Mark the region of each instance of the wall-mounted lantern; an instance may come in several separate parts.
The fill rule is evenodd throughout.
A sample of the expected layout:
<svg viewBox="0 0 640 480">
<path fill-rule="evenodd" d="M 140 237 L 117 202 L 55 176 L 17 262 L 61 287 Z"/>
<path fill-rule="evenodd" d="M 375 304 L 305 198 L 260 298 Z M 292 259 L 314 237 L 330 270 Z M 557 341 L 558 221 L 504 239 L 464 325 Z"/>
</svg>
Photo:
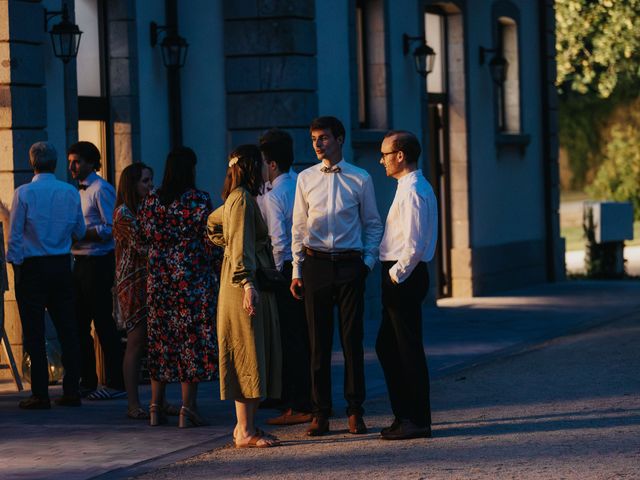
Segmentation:
<svg viewBox="0 0 640 480">
<path fill-rule="evenodd" d="M 403 34 L 403 52 L 405 56 L 409 53 L 411 43 L 420 43 L 413 51 L 416 72 L 422 76 L 425 77 L 433 71 L 436 53 L 426 42 L 423 36 L 412 37 L 406 34 Z"/>
<path fill-rule="evenodd" d="M 158 37 L 161 32 L 166 32 L 160 45 L 162 52 L 163 64 L 170 69 L 176 69 L 184 66 L 186 59 L 189 45 L 184 38 L 177 34 L 176 27 L 170 26 L 159 26 L 154 22 L 150 22 L 150 39 L 152 48 L 158 44 Z"/>
<path fill-rule="evenodd" d="M 494 83 L 500 86 L 506 81 L 507 72 L 509 64 L 502 54 L 501 50 L 497 49 L 488 49 L 481 46 L 479 48 L 479 59 L 481 65 L 485 63 L 485 55 L 488 53 L 494 53 L 494 55 L 491 59 L 488 64 L 491 76 Z"/>
<path fill-rule="evenodd" d="M 55 56 L 60 59 L 66 64 L 72 59 L 77 57 L 81 36 L 83 32 L 79 30 L 79 26 L 73 23 L 69 20 L 68 8 L 65 2 L 61 11 L 54 11 L 44 10 L 44 30 L 50 34 L 52 44 Z M 62 16 L 61 22 L 55 25 L 48 31 L 48 25 L 49 21 L 58 16 Z"/>
</svg>

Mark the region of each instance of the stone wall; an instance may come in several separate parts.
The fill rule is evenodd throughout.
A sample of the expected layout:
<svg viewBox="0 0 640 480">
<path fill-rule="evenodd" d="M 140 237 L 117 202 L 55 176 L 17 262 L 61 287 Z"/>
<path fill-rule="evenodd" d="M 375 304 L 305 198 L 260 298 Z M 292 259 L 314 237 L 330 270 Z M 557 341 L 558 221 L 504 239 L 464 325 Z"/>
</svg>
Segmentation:
<svg viewBox="0 0 640 480">
<path fill-rule="evenodd" d="M 227 127 L 229 134 L 229 149 L 241 143 L 255 143 L 261 132 L 270 127 L 279 127 L 288 130 L 294 137 L 296 159 L 304 158 L 308 151 L 308 124 L 318 113 L 315 11 L 314 1 L 302 0 L 237 0 L 233 2 L 224 2 L 226 91 L 227 95 Z"/>
<path fill-rule="evenodd" d="M 28 149 L 33 142 L 47 140 L 46 125 L 46 95 L 43 51 L 45 38 L 42 22 L 33 20 L 43 18 L 43 9 L 39 0 L 0 0 L 0 199 L 9 207 L 15 187 L 30 181 L 32 174 L 28 159 Z M 5 295 L 5 326 L 16 360 L 20 365 L 22 357 L 22 335 L 13 288 L 12 271 L 9 267 L 9 282 L 10 290 Z M 2 370 L 0 375 L 9 376 L 8 370 Z M 2 363 L 6 363 L 6 359 L 2 358 Z M 5 231 L 5 242 L 8 235 Z"/>
</svg>

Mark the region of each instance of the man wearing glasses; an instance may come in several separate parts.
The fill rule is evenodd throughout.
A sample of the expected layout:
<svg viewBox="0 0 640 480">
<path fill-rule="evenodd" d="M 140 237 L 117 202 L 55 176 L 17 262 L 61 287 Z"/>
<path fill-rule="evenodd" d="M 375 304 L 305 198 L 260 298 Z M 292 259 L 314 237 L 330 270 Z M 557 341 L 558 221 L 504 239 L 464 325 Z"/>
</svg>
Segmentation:
<svg viewBox="0 0 640 480">
<path fill-rule="evenodd" d="M 383 311 L 382 320 L 376 343 L 376 351 L 384 372 L 395 421 L 381 432 L 381 437 L 386 440 L 398 440 L 431 436 L 431 417 L 429 393 L 429 377 L 422 339 L 422 303 L 429 289 L 427 262 L 433 258 L 437 239 L 437 202 L 432 188 L 417 166 L 421 148 L 416 136 L 406 131 L 392 131 L 387 133 L 382 143 L 380 163 L 385 167 L 386 175 L 397 180 L 397 190 L 386 221 L 385 230 L 380 249 L 380 260 L 382 264 L 382 297 Z"/>
</svg>

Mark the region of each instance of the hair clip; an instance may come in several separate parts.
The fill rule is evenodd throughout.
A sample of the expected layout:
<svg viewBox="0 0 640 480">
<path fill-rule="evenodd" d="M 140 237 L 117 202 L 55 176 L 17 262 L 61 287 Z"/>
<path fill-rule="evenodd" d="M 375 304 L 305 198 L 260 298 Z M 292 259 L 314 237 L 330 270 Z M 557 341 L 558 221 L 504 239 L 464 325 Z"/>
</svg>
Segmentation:
<svg viewBox="0 0 640 480">
<path fill-rule="evenodd" d="M 228 167 L 232 167 L 234 165 L 239 161 L 239 157 L 236 156 L 236 157 L 231 158 L 229 162 L 228 163 Z"/>
</svg>

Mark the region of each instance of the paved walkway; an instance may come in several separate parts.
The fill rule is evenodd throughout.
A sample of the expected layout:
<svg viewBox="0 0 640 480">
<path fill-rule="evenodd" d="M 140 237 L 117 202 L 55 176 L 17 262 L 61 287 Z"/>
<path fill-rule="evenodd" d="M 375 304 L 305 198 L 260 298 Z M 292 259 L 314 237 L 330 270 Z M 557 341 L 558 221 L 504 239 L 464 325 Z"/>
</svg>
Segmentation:
<svg viewBox="0 0 640 480">
<path fill-rule="evenodd" d="M 26 395 L 0 394 L 0 479 L 44 479 L 127 478 L 211 450 L 228 442 L 233 420 L 230 404 L 218 401 L 217 383 L 203 384 L 199 394 L 201 408 L 211 420 L 213 426 L 179 431 L 174 424 L 165 427 L 151 428 L 142 423 L 126 419 L 124 415 L 126 404 L 124 400 L 108 402 L 86 402 L 81 409 L 54 408 L 50 411 L 26 412 L 17 409 L 17 400 Z M 432 376 L 436 379 L 474 364 L 481 364 L 546 340 L 620 318 L 640 308 L 640 282 L 570 282 L 533 288 L 498 297 L 440 301 L 438 308 L 425 308 L 425 348 L 428 354 Z M 378 324 L 374 319 L 366 325 L 365 347 L 368 402 L 364 405 L 368 411 L 375 412 L 386 392 L 382 376 L 373 347 Z M 341 353 L 334 354 L 334 392 L 336 414 L 343 412 Z M 179 391 L 174 385 L 169 391 L 170 400 L 179 404 Z M 143 392 L 143 401 L 148 403 L 149 393 L 146 387 Z M 261 418 L 272 412 L 261 412 Z"/>
<path fill-rule="evenodd" d="M 419 439 L 401 442 L 386 442 L 379 439 L 379 430 L 390 423 L 389 407 L 384 397 L 370 404 L 367 420 L 371 431 L 367 435 L 355 436 L 346 433 L 344 419 L 331 420 L 331 434 L 314 440 L 304 436 L 304 426 L 286 427 L 273 431 L 283 440 L 283 446 L 276 449 L 236 450 L 228 446 L 144 475 L 140 480 L 217 479 L 311 480 L 316 478 L 362 480 L 398 478 L 439 480 L 566 479 L 587 480 L 639 478 L 640 452 L 640 363 L 637 347 L 640 342 L 640 313 L 582 333 L 563 337 L 521 355 L 495 359 L 489 363 L 432 381 L 433 440 Z"/>
</svg>

